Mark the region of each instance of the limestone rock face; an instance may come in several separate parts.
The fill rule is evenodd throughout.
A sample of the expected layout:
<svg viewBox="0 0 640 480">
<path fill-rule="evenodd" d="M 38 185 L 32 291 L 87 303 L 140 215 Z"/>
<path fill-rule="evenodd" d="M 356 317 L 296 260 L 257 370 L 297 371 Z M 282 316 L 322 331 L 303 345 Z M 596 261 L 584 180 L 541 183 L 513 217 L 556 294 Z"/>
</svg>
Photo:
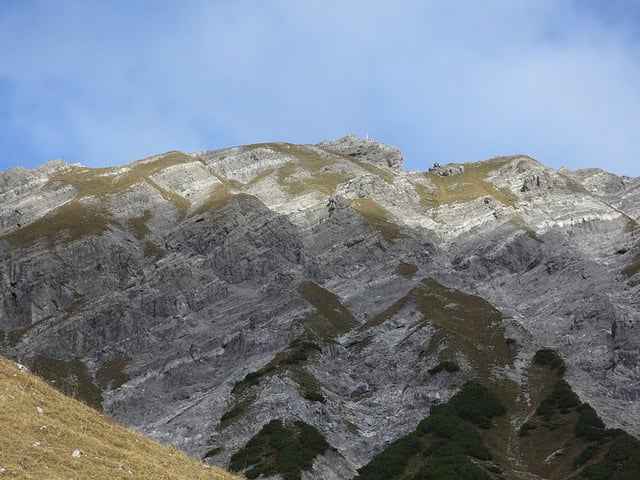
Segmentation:
<svg viewBox="0 0 640 480">
<path fill-rule="evenodd" d="M 391 146 L 382 144 L 374 140 L 368 139 L 363 140 L 353 135 L 349 135 L 334 141 L 330 141 L 322 142 L 319 146 L 326 149 L 340 153 L 340 154 L 363 160 L 378 166 L 400 171 L 402 170 L 402 162 L 403 160 L 401 152 L 398 148 Z"/>
<path fill-rule="evenodd" d="M 555 349 L 567 363 L 567 379 L 583 401 L 588 401 L 610 426 L 640 435 L 640 180 L 594 170 L 556 171 L 520 154 L 461 165 L 442 165 L 427 173 L 403 171 L 400 150 L 371 140 L 349 136 L 316 145 L 270 143 L 188 154 L 173 151 L 119 167 L 93 170 L 56 161 L 32 170 L 17 168 L 0 173 L 0 341 L 3 353 L 45 373 L 47 364 L 66 365 L 65 384 L 69 392 L 99 391 L 105 413 L 191 455 L 224 465 L 270 420 L 294 418 L 318 428 L 332 448 L 314 462 L 303 478 L 349 479 L 388 443 L 413 430 L 433 405 L 447 401 L 467 378 L 497 384 L 510 381 L 522 390 L 514 404 L 531 415 L 536 406 L 523 401 L 536 393 L 528 368 L 534 352 L 543 346 Z M 456 361 L 458 372 L 428 373 L 443 360 Z M 514 439 L 525 417 L 513 417 Z"/>
</svg>

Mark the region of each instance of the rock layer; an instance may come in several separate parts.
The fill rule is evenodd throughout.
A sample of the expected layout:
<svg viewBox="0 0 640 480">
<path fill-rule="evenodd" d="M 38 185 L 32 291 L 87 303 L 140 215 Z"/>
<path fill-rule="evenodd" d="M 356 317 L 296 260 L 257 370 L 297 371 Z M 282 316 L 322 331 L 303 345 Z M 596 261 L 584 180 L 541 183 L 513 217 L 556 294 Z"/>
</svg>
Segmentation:
<svg viewBox="0 0 640 480">
<path fill-rule="evenodd" d="M 640 434 L 639 342 L 640 298 L 639 180 L 596 171 L 555 171 L 526 156 L 503 157 L 464 165 L 438 166 L 427 173 L 403 171 L 399 149 L 351 136 L 317 145 L 263 144 L 190 154 L 171 152 L 120 167 L 94 170 L 55 161 L 33 170 L 13 169 L 0 173 L 0 324 L 3 353 L 32 366 L 44 361 L 80 359 L 87 368 L 89 381 L 101 386 L 104 411 L 122 422 L 195 455 L 224 465 L 264 425 L 276 418 L 296 418 L 316 427 L 334 448 L 316 460 L 307 478 L 350 478 L 382 448 L 413 429 L 433 405 L 451 398 L 465 378 L 505 379 L 527 385 L 526 363 L 541 345 L 556 349 L 568 364 L 567 379 L 582 399 L 592 404 L 609 425 Z M 518 347 L 499 361 L 469 349 L 469 339 L 498 353 L 507 342 Z M 455 359 L 461 371 L 434 375 L 427 373 L 444 359 Z M 499 314 L 486 326 L 476 314 L 479 298 Z M 315 346 L 300 353 L 297 341 Z M 82 381 L 71 371 L 67 383 Z"/>
</svg>

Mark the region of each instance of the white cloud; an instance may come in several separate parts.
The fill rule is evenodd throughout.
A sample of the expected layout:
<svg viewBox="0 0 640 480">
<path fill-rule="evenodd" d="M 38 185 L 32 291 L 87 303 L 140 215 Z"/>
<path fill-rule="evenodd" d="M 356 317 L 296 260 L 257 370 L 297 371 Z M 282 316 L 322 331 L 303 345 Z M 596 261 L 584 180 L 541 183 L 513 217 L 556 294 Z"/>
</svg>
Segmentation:
<svg viewBox="0 0 640 480">
<path fill-rule="evenodd" d="M 639 65 L 631 23 L 605 23 L 578 2 L 519 1 L 459 2 L 284 1 L 260 2 L 244 0 L 236 2 L 32 2 L 0 7 L 0 85 L 10 85 L 10 106 L 0 111 L 0 129 L 12 138 L 3 154 L 12 160 L 23 151 L 34 164 L 58 156 L 91 164 L 116 163 L 175 148 L 191 150 L 278 139 L 300 142 L 314 142 L 352 132 L 370 135 L 403 148 L 411 168 L 425 168 L 427 162 L 475 160 L 496 154 L 526 152 L 553 166 L 602 165 L 616 172 L 640 175 L 640 167 L 635 159 L 640 133 L 637 117 L 640 95 L 637 90 Z"/>
</svg>

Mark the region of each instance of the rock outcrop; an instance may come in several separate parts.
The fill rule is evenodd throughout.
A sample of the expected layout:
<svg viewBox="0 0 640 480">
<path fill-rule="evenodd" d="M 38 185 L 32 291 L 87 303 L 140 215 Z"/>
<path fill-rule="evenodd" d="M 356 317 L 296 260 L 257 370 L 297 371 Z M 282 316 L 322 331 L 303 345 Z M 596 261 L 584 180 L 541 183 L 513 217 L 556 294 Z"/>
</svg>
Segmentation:
<svg viewBox="0 0 640 480">
<path fill-rule="evenodd" d="M 33 170 L 13 169 L 0 173 L 0 339 L 3 353 L 46 373 L 48 361 L 65 367 L 56 379 L 74 392 L 100 392 L 103 411 L 122 422 L 192 455 L 226 466 L 234 454 L 273 419 L 295 419 L 317 428 L 332 448 L 316 458 L 304 478 L 354 478 L 356 471 L 392 441 L 414 430 L 433 405 L 447 401 L 469 377 L 497 385 L 509 381 L 523 389 L 514 404 L 509 448 L 517 449 L 517 430 L 536 407 L 523 400 L 540 391 L 528 369 L 534 351 L 544 346 L 555 349 L 567 364 L 566 378 L 583 401 L 589 402 L 609 425 L 640 435 L 640 264 L 639 209 L 640 181 L 599 171 L 556 171 L 521 155 L 461 165 L 440 165 L 431 173 L 404 172 L 399 149 L 351 136 L 317 145 L 263 144 L 189 154 L 170 152 L 120 167 L 94 170 L 57 161 Z M 444 361 L 455 361 L 458 371 L 429 374 Z"/>
</svg>

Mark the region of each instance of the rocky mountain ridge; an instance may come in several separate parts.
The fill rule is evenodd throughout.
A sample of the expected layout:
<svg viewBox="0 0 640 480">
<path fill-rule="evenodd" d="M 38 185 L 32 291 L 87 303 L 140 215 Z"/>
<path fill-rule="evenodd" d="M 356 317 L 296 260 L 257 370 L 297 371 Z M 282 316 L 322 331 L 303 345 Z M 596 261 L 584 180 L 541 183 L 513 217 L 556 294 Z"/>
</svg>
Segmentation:
<svg viewBox="0 0 640 480">
<path fill-rule="evenodd" d="M 68 392 L 82 395 L 114 418 L 195 456 L 225 465 L 263 426 L 275 419 L 296 419 L 318 429 L 332 448 L 315 458 L 305 478 L 350 478 L 389 443 L 413 430 L 434 405 L 448 401 L 466 379 L 479 379 L 506 391 L 521 389 L 510 405 L 512 428 L 502 439 L 512 451 L 503 461 L 510 478 L 532 478 L 515 473 L 524 466 L 517 431 L 535 409 L 535 399 L 549 388 L 529 367 L 534 352 L 543 346 L 555 349 L 568 365 L 566 378 L 580 398 L 593 406 L 609 426 L 640 434 L 638 344 L 640 272 L 640 179 L 620 177 L 599 170 L 555 171 L 522 154 L 462 165 L 435 165 L 428 173 L 403 171 L 400 150 L 351 136 L 317 145 L 262 144 L 189 154 L 170 152 L 119 167 L 94 170 L 56 160 L 33 170 L 17 168 L 0 173 L 0 321 L 4 354 L 21 360 Z M 456 364 L 460 370 L 433 375 L 428 372 L 447 360 Z M 539 478 L 561 478 L 559 473 L 541 472 Z"/>
</svg>

